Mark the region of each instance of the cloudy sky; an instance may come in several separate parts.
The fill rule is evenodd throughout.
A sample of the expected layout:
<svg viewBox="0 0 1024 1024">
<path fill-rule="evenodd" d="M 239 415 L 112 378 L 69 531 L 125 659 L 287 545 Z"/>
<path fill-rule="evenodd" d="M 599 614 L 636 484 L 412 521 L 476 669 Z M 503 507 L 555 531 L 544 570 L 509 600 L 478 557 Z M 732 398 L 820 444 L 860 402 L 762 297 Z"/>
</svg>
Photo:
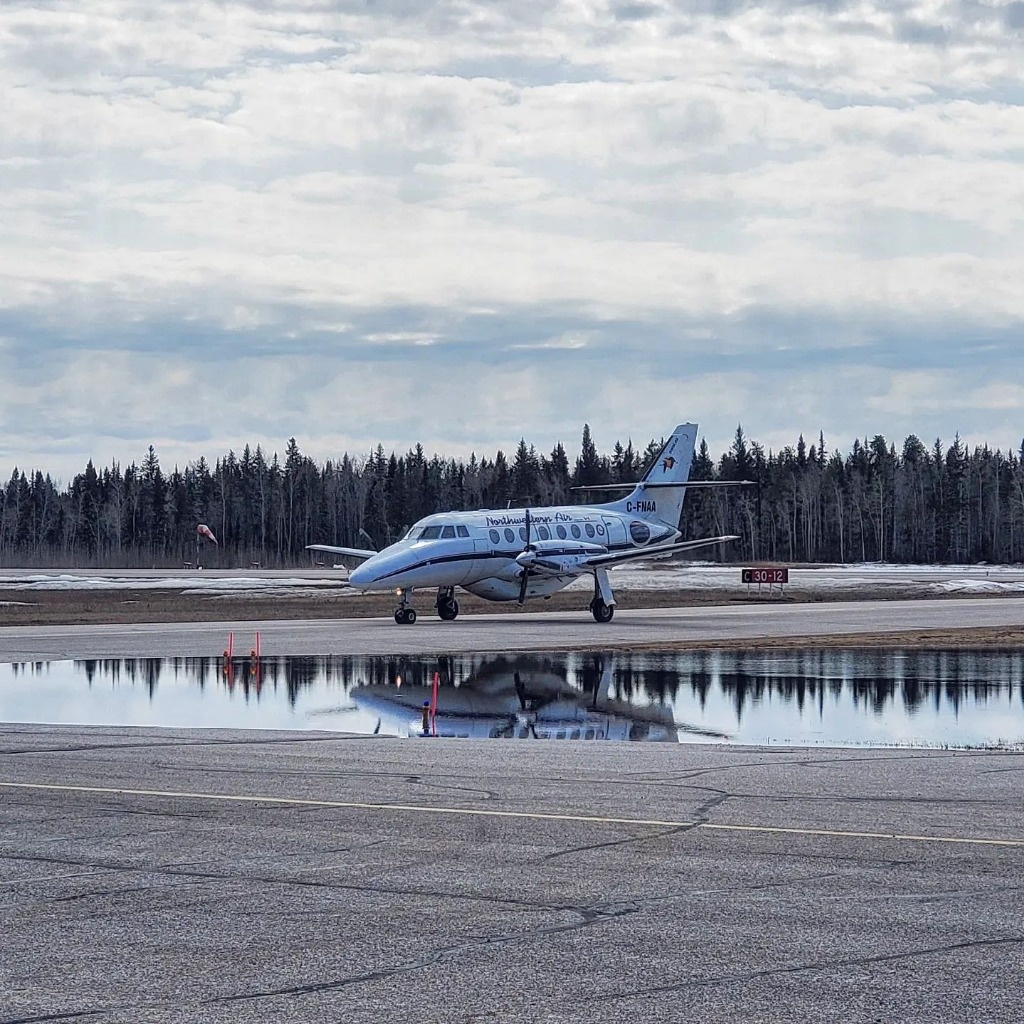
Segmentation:
<svg viewBox="0 0 1024 1024">
<path fill-rule="evenodd" d="M 66 478 L 86 461 L 138 460 L 152 442 L 166 466 L 259 442 L 281 452 L 289 435 L 316 458 L 415 443 L 452 455 L 512 448 L 521 435 L 545 449 L 561 438 L 575 450 L 585 419 L 602 448 L 627 435 L 642 444 L 684 419 L 698 419 L 717 453 L 737 426 L 775 448 L 821 430 L 835 447 L 876 432 L 1019 446 L 1024 429 L 1024 3 L 971 0 L 771 0 L 570 0 L 254 0 L 228 3 L 185 0 L 3 0 L 0 28 L 0 471 L 37 466 Z"/>
</svg>

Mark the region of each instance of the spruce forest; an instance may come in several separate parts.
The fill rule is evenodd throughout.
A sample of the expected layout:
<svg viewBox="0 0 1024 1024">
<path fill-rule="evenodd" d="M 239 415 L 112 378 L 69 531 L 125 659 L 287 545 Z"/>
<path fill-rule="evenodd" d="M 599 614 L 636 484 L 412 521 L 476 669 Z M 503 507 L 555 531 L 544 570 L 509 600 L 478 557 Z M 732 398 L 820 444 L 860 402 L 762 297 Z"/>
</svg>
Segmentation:
<svg viewBox="0 0 1024 1024">
<path fill-rule="evenodd" d="M 64 488 L 41 471 L 15 471 L 0 492 L 0 562 L 7 567 L 170 567 L 196 560 L 196 524 L 209 524 L 220 546 L 204 545 L 200 558 L 206 567 L 309 565 L 308 543 L 379 547 L 398 539 L 413 522 L 435 511 L 582 502 L 588 497 L 572 487 L 637 480 L 661 446 L 655 439 L 643 448 L 618 442 L 603 454 L 584 425 L 580 455 L 572 462 L 561 442 L 545 455 L 522 439 L 514 454 L 458 460 L 426 455 L 420 445 L 401 455 L 378 448 L 368 456 L 316 463 L 290 439 L 283 457 L 246 446 L 240 456 L 230 452 L 210 466 L 204 458 L 166 473 L 151 446 L 141 464 L 97 469 L 91 462 Z M 695 490 L 687 495 L 681 525 L 685 537 L 736 534 L 741 537 L 719 554 L 732 561 L 966 563 L 1024 561 L 1024 449 L 1009 453 L 937 440 L 929 447 L 912 434 L 899 449 L 880 435 L 854 443 L 846 454 L 826 448 L 825 438 L 768 453 L 738 427 L 731 448 L 716 459 L 702 443 L 690 477 L 696 480 L 755 479 L 760 488 Z"/>
</svg>

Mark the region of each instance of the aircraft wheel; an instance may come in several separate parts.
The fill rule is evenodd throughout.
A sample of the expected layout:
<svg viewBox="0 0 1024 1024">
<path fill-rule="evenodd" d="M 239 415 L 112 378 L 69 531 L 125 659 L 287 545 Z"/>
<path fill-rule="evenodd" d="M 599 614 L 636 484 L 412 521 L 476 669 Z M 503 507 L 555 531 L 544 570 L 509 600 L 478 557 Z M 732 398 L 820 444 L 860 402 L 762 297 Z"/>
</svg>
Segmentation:
<svg viewBox="0 0 1024 1024">
<path fill-rule="evenodd" d="M 614 605 L 609 605 L 599 599 L 595 599 L 591 605 L 591 609 L 594 619 L 599 623 L 607 623 L 611 621 L 614 615 Z"/>
<path fill-rule="evenodd" d="M 406 624 L 410 625 L 415 623 L 417 616 L 415 610 L 411 608 L 400 608 L 396 610 L 394 617 L 397 624 Z"/>
<path fill-rule="evenodd" d="M 455 620 L 459 612 L 459 606 L 457 601 L 453 598 L 443 603 L 438 606 L 438 613 L 440 618 L 445 621 L 451 621 Z"/>
</svg>

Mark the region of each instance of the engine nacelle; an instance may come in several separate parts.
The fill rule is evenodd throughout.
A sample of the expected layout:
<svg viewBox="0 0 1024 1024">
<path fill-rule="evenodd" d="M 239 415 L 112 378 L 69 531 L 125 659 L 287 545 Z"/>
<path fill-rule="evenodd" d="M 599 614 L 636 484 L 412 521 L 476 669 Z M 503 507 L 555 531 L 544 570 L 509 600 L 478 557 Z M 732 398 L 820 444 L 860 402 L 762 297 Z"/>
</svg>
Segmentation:
<svg viewBox="0 0 1024 1024">
<path fill-rule="evenodd" d="M 554 575 L 577 572 L 591 557 L 608 552 L 605 546 L 574 541 L 548 540 L 540 540 L 531 544 L 530 548 L 520 553 L 516 558 L 516 562 L 521 569 L 526 569 L 532 573 L 549 573 Z"/>
</svg>

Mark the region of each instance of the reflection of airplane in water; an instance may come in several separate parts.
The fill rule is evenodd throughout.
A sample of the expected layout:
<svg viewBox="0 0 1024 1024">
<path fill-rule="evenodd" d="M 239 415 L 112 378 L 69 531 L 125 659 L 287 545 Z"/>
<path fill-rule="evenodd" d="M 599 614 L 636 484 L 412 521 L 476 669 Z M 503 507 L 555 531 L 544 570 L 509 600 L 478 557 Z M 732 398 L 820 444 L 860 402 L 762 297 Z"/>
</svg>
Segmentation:
<svg viewBox="0 0 1024 1024">
<path fill-rule="evenodd" d="M 670 707 L 659 704 L 635 705 L 609 697 L 613 676 L 612 659 L 599 658 L 589 686 L 584 672 L 584 689 L 577 688 L 538 657 L 485 662 L 475 673 L 454 684 L 449 671 L 443 671 L 432 735 L 455 738 L 512 738 L 657 741 L 677 741 L 680 729 L 695 731 L 676 724 Z M 423 709 L 432 699 L 431 685 L 403 685 L 399 677 L 394 684 L 353 687 L 349 695 L 357 706 L 379 716 L 376 732 L 406 736 L 422 736 Z"/>
</svg>

